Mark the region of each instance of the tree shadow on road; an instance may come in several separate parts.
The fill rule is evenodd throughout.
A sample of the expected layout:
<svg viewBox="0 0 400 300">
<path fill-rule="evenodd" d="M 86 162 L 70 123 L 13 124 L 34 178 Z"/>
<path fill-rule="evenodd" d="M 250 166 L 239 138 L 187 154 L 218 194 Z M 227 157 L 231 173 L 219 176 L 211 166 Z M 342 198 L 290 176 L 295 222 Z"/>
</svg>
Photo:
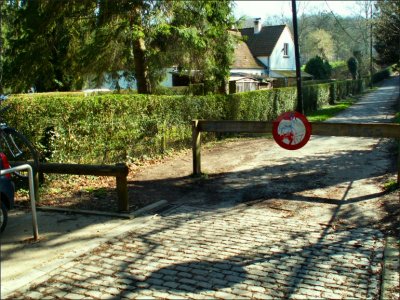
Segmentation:
<svg viewBox="0 0 400 300">
<path fill-rule="evenodd" d="M 94 290 L 106 297 L 109 292 L 116 298 L 125 297 L 130 298 L 141 297 L 169 298 L 166 296 L 190 297 L 198 293 L 205 297 L 214 298 L 215 292 L 221 292 L 221 297 L 250 298 L 258 292 L 276 298 L 286 299 L 299 296 L 303 293 L 302 289 L 325 298 L 323 292 L 335 291 L 332 295 L 340 295 L 345 298 L 352 297 L 365 298 L 376 295 L 380 269 L 377 255 L 383 251 L 380 247 L 374 244 L 382 238 L 376 230 L 357 228 L 346 230 L 335 230 L 328 224 L 324 226 L 308 225 L 294 221 L 275 218 L 264 219 L 264 211 L 245 207 L 197 213 L 182 208 L 161 220 L 156 219 L 152 222 L 112 240 L 79 258 L 71 265 L 52 277 L 46 282 L 34 287 L 35 290 L 80 294 L 90 297 Z"/>
<path fill-rule="evenodd" d="M 334 204 L 342 203 L 342 195 L 348 183 L 360 180 L 368 180 L 394 172 L 393 166 L 384 167 L 375 165 L 376 161 L 387 159 L 388 154 L 385 150 L 379 151 L 379 156 L 372 150 L 349 150 L 331 155 L 327 154 L 321 154 L 308 157 L 282 160 L 278 165 L 268 166 L 268 161 L 264 162 L 262 166 L 235 172 L 221 173 L 211 173 L 199 178 L 193 178 L 188 176 L 145 181 L 141 180 L 129 182 L 131 201 L 140 201 L 144 198 L 153 197 L 157 199 L 164 199 L 174 203 L 194 203 L 206 206 L 220 203 L 229 199 L 228 203 L 234 204 L 256 200 L 280 199 Z M 382 196 L 383 192 L 376 192 L 368 193 L 366 190 L 364 195 L 358 195 L 354 196 L 350 193 L 346 199 L 346 203 L 352 203 L 376 198 Z M 328 194 L 324 197 L 301 194 L 306 191 L 318 189 L 328 189 L 335 186 L 341 186 L 341 190 L 335 194 Z M 376 147 L 384 149 L 388 141 L 384 140 Z"/>
</svg>

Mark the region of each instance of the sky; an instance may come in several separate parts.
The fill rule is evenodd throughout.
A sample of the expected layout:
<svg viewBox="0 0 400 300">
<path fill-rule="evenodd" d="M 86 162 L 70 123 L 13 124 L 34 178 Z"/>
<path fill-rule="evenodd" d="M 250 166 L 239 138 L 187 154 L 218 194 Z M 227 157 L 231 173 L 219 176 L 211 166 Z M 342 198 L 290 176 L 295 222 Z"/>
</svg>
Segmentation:
<svg viewBox="0 0 400 300">
<path fill-rule="evenodd" d="M 281 0 L 282 1 L 261 0 L 257 1 L 239 0 L 235 0 L 236 6 L 234 11 L 236 19 L 244 15 L 251 17 L 260 17 L 264 20 L 267 16 L 278 15 L 284 15 L 288 17 L 292 17 L 291 1 Z M 305 8 L 309 11 L 325 11 L 330 12 L 330 8 L 337 16 L 350 16 L 355 13 L 356 1 L 335 1 L 330 0 L 326 1 L 296 1 L 296 5 L 300 10 Z"/>
</svg>

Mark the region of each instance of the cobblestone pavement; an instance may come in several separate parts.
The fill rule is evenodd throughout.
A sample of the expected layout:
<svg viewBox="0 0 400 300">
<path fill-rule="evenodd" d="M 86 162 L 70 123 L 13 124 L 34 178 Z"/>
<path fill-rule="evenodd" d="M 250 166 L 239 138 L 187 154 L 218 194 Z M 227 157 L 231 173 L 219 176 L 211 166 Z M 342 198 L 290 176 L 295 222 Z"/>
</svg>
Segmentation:
<svg viewBox="0 0 400 300">
<path fill-rule="evenodd" d="M 110 299 L 115 298 L 138 299 L 208 299 L 212 298 L 225 299 L 249 298 L 254 299 L 311 299 L 321 298 L 340 299 L 345 298 L 378 299 L 383 251 L 383 236 L 377 229 L 355 228 L 347 230 L 340 230 L 329 224 L 320 224 L 312 220 L 303 221 L 296 219 L 282 217 L 279 212 L 260 206 L 248 206 L 243 204 L 233 208 L 215 208 L 202 209 L 183 205 L 157 217 L 133 231 L 112 240 L 67 264 L 50 274 L 50 278 L 44 282 L 10 295 L 9 299 L 23 298 L 42 299 L 60 298 L 67 299 Z"/>
</svg>

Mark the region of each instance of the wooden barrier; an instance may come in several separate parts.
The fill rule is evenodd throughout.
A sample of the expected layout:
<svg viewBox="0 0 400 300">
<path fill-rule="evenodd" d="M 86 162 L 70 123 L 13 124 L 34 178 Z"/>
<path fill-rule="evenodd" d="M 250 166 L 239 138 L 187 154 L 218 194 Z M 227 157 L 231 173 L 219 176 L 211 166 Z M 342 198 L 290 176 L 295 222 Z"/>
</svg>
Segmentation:
<svg viewBox="0 0 400 300">
<path fill-rule="evenodd" d="M 107 176 L 111 176 L 116 177 L 116 186 L 118 198 L 118 210 L 121 212 L 128 212 L 129 210 L 128 192 L 127 183 L 127 177 L 129 170 L 126 164 L 104 165 L 71 164 L 55 163 L 39 163 L 38 169 L 35 173 L 50 173 L 59 174 L 82 175 Z M 17 165 L 21 163 L 20 162 L 9 162 L 13 165 Z M 35 180 L 37 180 L 38 177 L 36 176 Z"/>
<path fill-rule="evenodd" d="M 192 123 L 192 134 L 193 172 L 194 175 L 201 175 L 201 132 L 250 133 L 272 133 L 272 122 L 258 121 L 221 121 L 195 120 Z M 400 124 L 388 123 L 338 123 L 316 122 L 311 122 L 312 130 L 312 135 L 333 136 L 367 137 L 378 138 L 395 138 L 400 139 Z M 399 149 L 398 160 L 398 171 L 397 178 L 398 184 L 400 187 L 400 151 Z"/>
</svg>

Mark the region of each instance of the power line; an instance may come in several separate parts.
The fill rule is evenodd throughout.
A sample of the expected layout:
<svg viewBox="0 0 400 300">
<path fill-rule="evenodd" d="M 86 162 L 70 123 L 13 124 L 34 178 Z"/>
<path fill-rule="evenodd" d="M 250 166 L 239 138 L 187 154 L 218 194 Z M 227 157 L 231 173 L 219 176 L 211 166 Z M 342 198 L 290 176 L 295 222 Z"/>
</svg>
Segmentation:
<svg viewBox="0 0 400 300">
<path fill-rule="evenodd" d="M 353 42 L 357 43 L 357 41 L 353 39 L 353 38 L 346 30 L 342 25 L 335 15 L 332 10 L 328 4 L 327 0 L 325 0 L 325 2 L 328 8 L 336 21 L 340 27 L 350 38 Z"/>
</svg>

